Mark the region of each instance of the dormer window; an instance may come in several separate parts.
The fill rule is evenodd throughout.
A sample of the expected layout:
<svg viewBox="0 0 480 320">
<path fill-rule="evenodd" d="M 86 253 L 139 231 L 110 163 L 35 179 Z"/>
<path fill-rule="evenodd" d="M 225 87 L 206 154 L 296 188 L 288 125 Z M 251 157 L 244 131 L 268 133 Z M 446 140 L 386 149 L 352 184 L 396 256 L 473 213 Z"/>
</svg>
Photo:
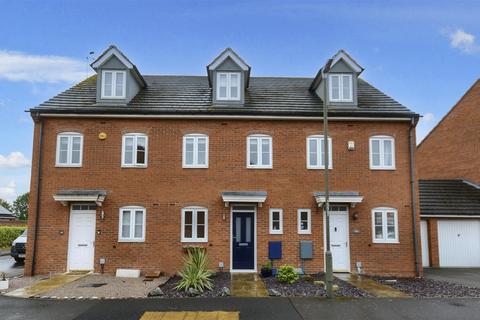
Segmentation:
<svg viewBox="0 0 480 320">
<path fill-rule="evenodd" d="M 217 72 L 217 100 L 240 100 L 240 73 L 236 72 Z"/>
<path fill-rule="evenodd" d="M 353 96 L 352 75 L 350 74 L 329 74 L 329 93 L 330 101 L 335 102 L 353 102 Z"/>
<path fill-rule="evenodd" d="M 101 97 L 108 99 L 125 99 L 126 93 L 125 95 L 126 89 L 126 71 L 102 70 L 102 88 Z"/>
</svg>

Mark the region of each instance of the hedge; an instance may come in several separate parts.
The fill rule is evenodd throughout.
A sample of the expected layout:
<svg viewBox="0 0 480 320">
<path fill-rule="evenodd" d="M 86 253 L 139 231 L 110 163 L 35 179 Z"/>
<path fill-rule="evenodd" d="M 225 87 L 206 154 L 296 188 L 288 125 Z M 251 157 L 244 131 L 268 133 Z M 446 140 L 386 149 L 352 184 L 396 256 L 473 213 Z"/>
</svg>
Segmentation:
<svg viewBox="0 0 480 320">
<path fill-rule="evenodd" d="M 14 241 L 26 228 L 27 227 L 11 226 L 0 226 L 0 248 L 9 248 L 11 245 L 12 241 Z"/>
</svg>

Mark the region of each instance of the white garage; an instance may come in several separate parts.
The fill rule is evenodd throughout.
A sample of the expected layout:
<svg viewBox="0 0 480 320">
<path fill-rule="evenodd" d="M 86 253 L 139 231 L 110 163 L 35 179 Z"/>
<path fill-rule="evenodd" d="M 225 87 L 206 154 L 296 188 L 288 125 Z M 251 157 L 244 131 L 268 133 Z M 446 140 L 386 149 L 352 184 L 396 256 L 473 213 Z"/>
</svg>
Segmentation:
<svg viewBox="0 0 480 320">
<path fill-rule="evenodd" d="M 421 222 L 420 227 L 421 239 L 422 263 L 424 267 L 449 267 L 453 268 L 480 267 L 480 187 L 468 181 L 457 179 L 451 180 L 419 180 L 420 206 L 420 214 Z"/>
<path fill-rule="evenodd" d="M 439 255 L 439 267 L 480 267 L 480 220 L 474 219 L 463 219 L 461 220 L 438 220 L 438 233 Z"/>
</svg>

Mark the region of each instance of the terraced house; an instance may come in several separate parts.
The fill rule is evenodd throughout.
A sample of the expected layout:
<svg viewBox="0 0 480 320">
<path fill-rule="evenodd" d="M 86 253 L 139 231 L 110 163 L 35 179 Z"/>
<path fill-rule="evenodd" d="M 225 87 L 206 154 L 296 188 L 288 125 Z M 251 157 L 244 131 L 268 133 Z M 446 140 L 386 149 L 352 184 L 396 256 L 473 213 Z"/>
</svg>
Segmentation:
<svg viewBox="0 0 480 320">
<path fill-rule="evenodd" d="M 410 276 L 422 272 L 416 256 L 417 194 L 413 181 L 413 156 L 417 115 L 360 78 L 363 68 L 343 50 L 338 51 L 312 78 L 276 77 L 252 77 L 250 66 L 230 48 L 226 49 L 208 65 L 206 76 L 144 75 L 117 47 L 111 46 L 91 65 L 97 74 L 30 110 L 35 126 L 29 229 L 29 241 L 26 272 L 32 274 L 73 270 L 92 270 L 112 273 L 120 268 L 147 271 L 161 270 L 171 274 L 181 269 L 183 247 L 194 245 L 206 247 L 212 269 L 234 272 L 255 272 L 275 254 L 274 265 L 293 264 L 308 273 L 324 270 L 325 231 L 323 180 L 325 169 L 330 171 L 332 249 L 334 270 L 338 272 Z M 328 106 L 330 136 L 323 137 L 323 103 Z M 328 165 L 323 161 L 323 147 L 327 142 L 332 151 Z"/>
</svg>

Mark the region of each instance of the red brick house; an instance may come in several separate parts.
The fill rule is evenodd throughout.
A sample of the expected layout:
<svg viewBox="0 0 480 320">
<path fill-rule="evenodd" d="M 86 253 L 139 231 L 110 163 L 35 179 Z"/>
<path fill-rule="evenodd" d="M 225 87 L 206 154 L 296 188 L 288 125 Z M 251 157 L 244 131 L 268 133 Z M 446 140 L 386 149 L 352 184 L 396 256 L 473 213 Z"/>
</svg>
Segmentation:
<svg viewBox="0 0 480 320">
<path fill-rule="evenodd" d="M 116 47 L 111 46 L 91 65 L 97 74 L 30 110 L 35 126 L 29 227 L 31 235 L 27 252 L 26 273 L 32 274 L 73 270 L 102 270 L 112 273 L 119 268 L 136 269 L 141 271 L 160 270 L 172 273 L 181 268 L 183 247 L 191 245 L 206 246 L 212 269 L 236 272 L 255 272 L 269 260 L 269 243 L 281 243 L 281 259 L 274 261 L 275 265 L 288 263 L 303 268 L 307 274 L 322 271 L 324 267 L 324 173 L 322 109 L 327 102 L 330 117 L 328 142 L 332 152 L 328 167 L 330 171 L 332 252 L 334 271 L 343 272 L 412 276 L 421 272 L 421 265 L 416 263 L 414 226 L 418 226 L 416 192 L 412 181 L 414 169 L 412 163 L 417 115 L 360 78 L 363 68 L 342 50 L 329 59 L 314 78 L 270 77 L 254 77 L 250 75 L 251 67 L 231 49 L 226 49 L 208 65 L 206 76 L 149 76 L 141 74 L 135 65 Z M 312 248 L 311 257 L 300 258 L 300 243 Z"/>
<path fill-rule="evenodd" d="M 480 267 L 480 141 L 479 137 L 480 127 L 480 80 L 476 82 L 419 145 L 417 152 L 417 166 L 419 178 L 421 224 L 423 265 L 435 267 Z"/>
</svg>

